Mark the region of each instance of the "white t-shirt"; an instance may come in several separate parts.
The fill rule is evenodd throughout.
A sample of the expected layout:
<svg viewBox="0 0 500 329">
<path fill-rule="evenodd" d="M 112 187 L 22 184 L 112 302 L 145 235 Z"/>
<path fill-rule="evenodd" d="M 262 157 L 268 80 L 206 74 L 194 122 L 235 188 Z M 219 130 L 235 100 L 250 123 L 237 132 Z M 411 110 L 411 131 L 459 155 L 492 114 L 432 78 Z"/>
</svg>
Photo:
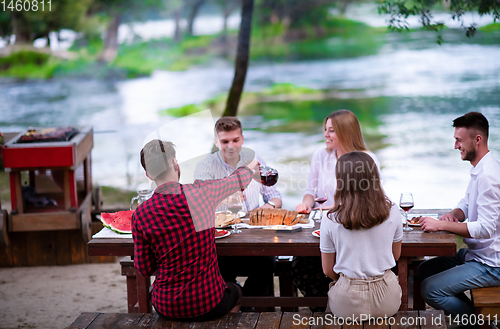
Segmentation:
<svg viewBox="0 0 500 329">
<path fill-rule="evenodd" d="M 310 168 L 307 187 L 305 194 L 309 194 L 315 197 L 315 190 L 317 190 L 317 197 L 326 197 L 327 201 L 323 204 L 326 206 L 334 204 L 334 196 L 337 184 L 336 179 L 336 170 L 337 158 L 335 150 L 328 152 L 325 147 L 313 153 Z M 379 165 L 379 161 L 374 153 L 367 151 L 366 153 L 372 157 L 376 165 L 376 168 L 370 168 L 370 170 L 380 170 Z M 314 205 L 318 207 L 318 204 Z"/>
<path fill-rule="evenodd" d="M 322 253 L 336 253 L 336 262 L 333 269 L 335 273 L 342 273 L 347 276 L 353 278 L 365 279 L 381 275 L 388 269 L 394 267 L 396 263 L 392 251 L 392 246 L 394 242 L 401 241 L 403 235 L 401 214 L 397 206 L 393 204 L 389 217 L 382 223 L 369 229 L 349 230 L 345 229 L 340 223 L 330 219 L 324 215 L 321 223 L 320 248 Z"/>
</svg>

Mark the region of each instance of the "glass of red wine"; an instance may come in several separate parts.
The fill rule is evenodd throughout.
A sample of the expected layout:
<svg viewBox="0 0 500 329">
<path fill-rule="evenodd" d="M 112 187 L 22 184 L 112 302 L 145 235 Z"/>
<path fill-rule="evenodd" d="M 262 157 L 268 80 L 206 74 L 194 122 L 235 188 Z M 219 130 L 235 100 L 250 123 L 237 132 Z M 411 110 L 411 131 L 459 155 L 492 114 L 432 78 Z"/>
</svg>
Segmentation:
<svg viewBox="0 0 500 329">
<path fill-rule="evenodd" d="M 402 194 L 401 192 L 400 203 L 400 207 L 404 210 L 405 214 L 405 225 L 403 229 L 403 231 L 410 231 L 414 230 L 412 228 L 408 226 L 408 211 L 414 207 L 414 202 L 413 198 L 412 193 L 408 192 L 403 192 Z"/>
<path fill-rule="evenodd" d="M 316 201 L 319 205 L 320 211 L 320 218 L 315 221 L 319 223 L 321 222 L 322 214 L 322 205 L 327 201 L 327 197 L 319 197 L 317 196 L 317 192 L 315 189 L 315 203 Z"/>
<path fill-rule="evenodd" d="M 267 166 L 261 165 L 259 166 L 261 178 L 261 183 L 266 186 L 272 186 L 276 184 L 279 176 L 277 170 Z"/>
</svg>

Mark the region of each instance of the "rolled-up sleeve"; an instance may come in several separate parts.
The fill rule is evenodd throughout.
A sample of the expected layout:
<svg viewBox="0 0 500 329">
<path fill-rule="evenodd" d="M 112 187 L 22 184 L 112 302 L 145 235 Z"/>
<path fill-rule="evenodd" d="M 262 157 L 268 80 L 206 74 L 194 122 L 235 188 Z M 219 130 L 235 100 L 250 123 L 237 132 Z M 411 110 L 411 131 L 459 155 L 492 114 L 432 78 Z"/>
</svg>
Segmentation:
<svg viewBox="0 0 500 329">
<path fill-rule="evenodd" d="M 472 238 L 479 239 L 488 239 L 492 237 L 496 230 L 498 221 L 500 217 L 500 185 L 498 177 L 493 177 L 489 175 L 484 175 L 478 182 L 478 189 L 479 193 L 477 199 L 477 221 L 469 222 L 467 224 L 468 231 Z M 463 208 L 460 209 L 467 215 Z M 461 205 L 462 202 L 458 204 Z"/>
</svg>

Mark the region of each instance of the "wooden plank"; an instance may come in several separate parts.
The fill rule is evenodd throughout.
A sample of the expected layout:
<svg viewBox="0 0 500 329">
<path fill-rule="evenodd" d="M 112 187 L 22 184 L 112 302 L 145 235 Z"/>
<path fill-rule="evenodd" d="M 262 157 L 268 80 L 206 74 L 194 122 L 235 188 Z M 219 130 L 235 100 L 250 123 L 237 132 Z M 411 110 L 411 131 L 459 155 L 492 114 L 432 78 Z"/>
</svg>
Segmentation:
<svg viewBox="0 0 500 329">
<path fill-rule="evenodd" d="M 496 306 L 500 307 L 500 287 L 486 287 L 484 288 L 477 288 L 472 290 L 472 294 L 475 307 L 489 307 Z"/>
<path fill-rule="evenodd" d="M 68 231 L 70 236 L 70 245 L 72 264 L 78 264 L 85 263 L 87 259 L 87 255 L 88 253 L 86 244 L 83 240 L 80 230 L 72 230 Z"/>
<path fill-rule="evenodd" d="M 85 312 L 81 314 L 80 315 L 67 329 L 84 329 L 88 328 L 88 327 L 100 313 L 94 312 Z"/>
<path fill-rule="evenodd" d="M 148 313 L 150 314 L 145 314 L 139 322 L 134 329 L 150 329 L 158 322 L 159 322 L 160 317 L 155 313 Z"/>
<path fill-rule="evenodd" d="M 75 141 L 78 143 L 76 147 L 76 160 L 74 164 L 74 166 L 78 166 L 86 159 L 87 155 L 89 155 L 93 147 L 93 129 L 91 128 L 84 133 L 86 133 L 81 141 Z"/>
<path fill-rule="evenodd" d="M 13 266 L 25 266 L 29 265 L 27 257 L 27 244 L 26 233 L 22 232 L 11 232 L 12 252 Z"/>
<path fill-rule="evenodd" d="M 256 325 L 259 318 L 259 313 L 255 312 L 244 312 L 240 318 L 238 323 L 236 327 L 239 328 L 255 328 Z M 211 328 L 209 327 L 203 327 L 206 328 Z"/>
<path fill-rule="evenodd" d="M 339 322 L 336 322 L 332 313 L 320 312 L 315 312 L 313 315 L 314 320 L 311 324 L 311 329 L 327 329 L 325 328 L 332 329 L 340 329 L 343 327 L 337 323 Z"/>
<path fill-rule="evenodd" d="M 54 234 L 55 252 L 57 265 L 68 265 L 72 264 L 71 249 L 71 239 L 69 235 L 68 236 L 68 231 L 55 231 Z"/>
<path fill-rule="evenodd" d="M 262 312 L 259 317 L 257 324 L 255 328 L 258 329 L 278 329 L 280 325 L 282 316 L 281 312 Z"/>
<path fill-rule="evenodd" d="M 28 264 L 31 266 L 36 266 L 57 265 L 56 254 L 54 246 L 55 244 L 54 234 L 50 231 L 43 231 L 41 232 L 26 232 L 26 239 L 27 252 Z"/>
<path fill-rule="evenodd" d="M 298 306 L 311 307 L 326 307 L 327 303 L 327 297 L 279 297 L 268 296 L 264 297 L 241 297 L 241 306 L 257 307 L 273 307 L 277 306 L 284 307 L 294 307 Z"/>
<path fill-rule="evenodd" d="M 401 256 L 397 262 L 398 270 L 398 275 L 399 283 L 401 287 L 402 290 L 401 305 L 399 309 L 400 311 L 404 311 L 408 310 L 408 267 L 409 257 L 407 257 Z"/>
<path fill-rule="evenodd" d="M 121 314 L 121 316 L 114 326 L 117 328 L 122 329 L 134 329 L 138 324 L 144 315 L 143 313 L 130 313 L 126 314 Z"/>
<path fill-rule="evenodd" d="M 5 246 L 9 245 L 8 224 L 8 214 L 6 210 L 0 208 L 0 246 Z"/>
<path fill-rule="evenodd" d="M 63 176 L 64 174 L 64 189 L 63 187 L 64 195 L 64 208 L 67 212 L 68 211 L 71 209 L 71 188 L 69 171 L 67 170 L 65 170 Z"/>
<path fill-rule="evenodd" d="M 421 325 L 417 324 L 419 317 L 418 311 L 398 311 L 394 317 L 395 319 L 395 325 L 390 327 L 392 328 L 390 329 L 419 329 Z"/>
<path fill-rule="evenodd" d="M 42 231 L 53 230 L 65 230 L 80 229 L 80 223 L 79 214 L 66 212 L 51 212 L 49 213 L 34 213 L 11 215 L 11 223 L 10 230 L 14 232 Z"/>
<path fill-rule="evenodd" d="M 107 329 L 116 328 L 115 324 L 121 319 L 121 314 L 119 313 L 100 313 L 97 317 L 88 327 L 88 329 Z"/>
<path fill-rule="evenodd" d="M 419 310 L 419 318 L 421 319 L 425 319 L 425 321 L 420 320 L 420 328 L 423 329 L 446 329 L 446 320 L 445 316 L 444 311 L 440 310 L 431 310 L 425 311 L 421 310 L 420 312 Z"/>
<path fill-rule="evenodd" d="M 307 310 L 302 310 L 298 312 L 285 312 L 283 313 L 279 329 L 286 329 L 290 328 L 299 329 L 310 329 L 309 321 L 302 320 L 306 318 L 306 319 L 310 320 L 312 317 L 312 313 Z"/>
<path fill-rule="evenodd" d="M 24 213 L 24 201 L 22 195 L 21 173 L 17 171 L 18 172 L 10 172 L 11 191 L 11 195 L 12 201 L 11 199 L 12 209 L 13 211 L 17 211 L 20 214 Z"/>
</svg>

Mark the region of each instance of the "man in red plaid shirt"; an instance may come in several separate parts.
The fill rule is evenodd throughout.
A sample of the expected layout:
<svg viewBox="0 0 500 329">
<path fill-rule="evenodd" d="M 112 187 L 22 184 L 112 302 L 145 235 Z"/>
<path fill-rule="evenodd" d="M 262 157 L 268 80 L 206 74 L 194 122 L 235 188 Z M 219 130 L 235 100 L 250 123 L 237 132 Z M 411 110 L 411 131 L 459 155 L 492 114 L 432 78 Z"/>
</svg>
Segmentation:
<svg viewBox="0 0 500 329">
<path fill-rule="evenodd" d="M 134 264 L 139 273 L 147 277 L 158 271 L 153 285 L 152 302 L 159 315 L 170 319 L 196 321 L 205 321 L 219 317 L 230 311 L 238 311 L 241 292 L 236 284 L 224 281 L 219 271 L 216 253 L 214 219 L 215 207 L 228 196 L 243 189 L 251 182 L 258 161 L 254 160 L 247 165 L 239 168 L 231 175 L 225 179 L 206 181 L 198 181 L 193 184 L 179 184 L 180 172 L 172 143 L 152 139 L 141 151 L 141 163 L 148 177 L 154 180 L 158 186 L 151 198 L 139 206 L 132 217 L 132 230 L 134 242 Z"/>
</svg>

